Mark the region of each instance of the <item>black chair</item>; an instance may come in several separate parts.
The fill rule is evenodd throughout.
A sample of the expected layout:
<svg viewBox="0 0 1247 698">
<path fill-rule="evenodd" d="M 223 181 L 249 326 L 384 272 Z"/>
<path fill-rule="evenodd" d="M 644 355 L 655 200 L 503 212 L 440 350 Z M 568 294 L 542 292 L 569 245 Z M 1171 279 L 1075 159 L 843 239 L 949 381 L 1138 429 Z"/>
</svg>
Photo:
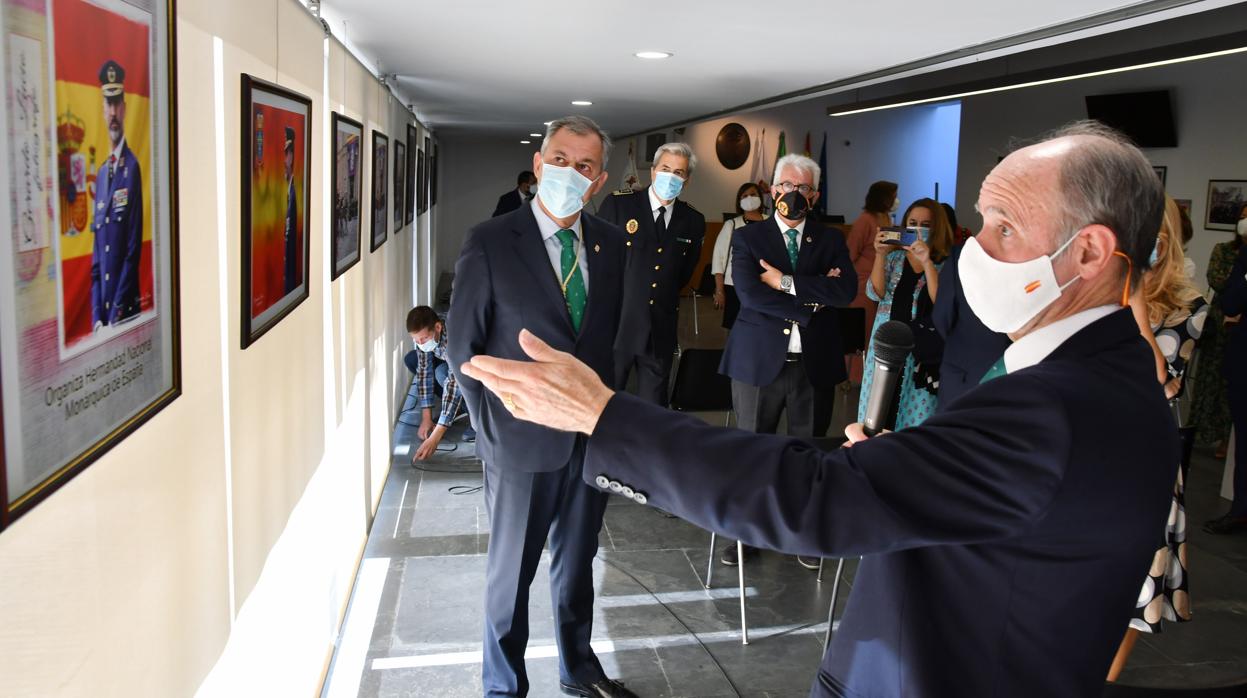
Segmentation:
<svg viewBox="0 0 1247 698">
<path fill-rule="evenodd" d="M 726 412 L 729 420 L 733 409 L 730 378 L 718 372 L 723 353 L 722 349 L 699 349 L 689 348 L 682 351 L 679 356 L 670 403 L 671 408 L 683 412 Z"/>
<path fill-rule="evenodd" d="M 699 284 L 691 288 L 693 311 L 694 331 L 695 335 L 699 335 L 699 322 L 697 308 L 697 299 L 699 296 L 704 297 L 713 297 L 716 286 L 712 271 L 712 266 L 708 261 L 704 268 Z"/>
<path fill-rule="evenodd" d="M 1179 688 L 1165 688 L 1130 686 L 1117 683 L 1107 683 L 1102 694 L 1103 698 L 1247 698 L 1247 683 L 1241 682 L 1235 684 L 1216 687 L 1192 688 L 1183 687 Z"/>
</svg>

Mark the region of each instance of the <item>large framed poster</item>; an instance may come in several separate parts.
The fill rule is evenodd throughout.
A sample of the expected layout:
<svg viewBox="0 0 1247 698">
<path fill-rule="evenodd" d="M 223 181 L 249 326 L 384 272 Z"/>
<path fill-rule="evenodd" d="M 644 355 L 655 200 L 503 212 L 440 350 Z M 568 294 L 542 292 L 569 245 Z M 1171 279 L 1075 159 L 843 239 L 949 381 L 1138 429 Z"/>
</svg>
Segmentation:
<svg viewBox="0 0 1247 698">
<path fill-rule="evenodd" d="M 427 209 L 427 187 L 426 154 L 422 147 L 418 152 L 417 169 L 417 189 L 416 198 L 417 202 L 416 206 L 417 214 L 423 214 Z"/>
<path fill-rule="evenodd" d="M 370 228 L 371 232 L 370 252 L 374 252 L 387 240 L 388 226 L 388 175 L 387 171 L 389 138 L 378 130 L 372 130 L 372 187 Z"/>
<path fill-rule="evenodd" d="M 333 152 L 331 181 L 332 185 L 332 257 L 330 271 L 331 280 L 335 279 L 360 260 L 362 179 L 363 175 L 363 131 L 360 123 L 335 112 L 332 115 Z"/>
<path fill-rule="evenodd" d="M 430 202 L 433 207 L 437 204 L 438 181 L 438 145 L 434 144 L 432 150 L 432 155 L 430 159 Z"/>
<path fill-rule="evenodd" d="M 244 350 L 290 313 L 310 295 L 309 283 L 311 102 L 308 97 L 245 74 L 242 78 L 241 228 L 242 232 L 241 257 L 241 346 Z"/>
<path fill-rule="evenodd" d="M 10 231 L 8 244 L 0 245 L 0 477 L 0 528 L 12 522 L 85 468 L 177 397 L 181 392 L 177 216 L 175 5 L 174 0 L 0 0 L 0 70 L 5 88 L 0 118 L 0 171 L 6 190 L 0 209 Z"/>
<path fill-rule="evenodd" d="M 411 124 L 407 124 L 407 153 L 406 186 L 404 198 L 405 223 L 410 224 L 415 220 L 416 199 L 416 180 L 417 176 L 416 161 L 418 146 L 418 137 L 416 128 Z"/>
<path fill-rule="evenodd" d="M 395 234 L 400 232 L 404 224 L 404 208 L 406 184 L 407 157 L 405 143 L 396 139 L 394 143 L 395 147 L 394 151 L 393 186 L 393 221 Z"/>
</svg>

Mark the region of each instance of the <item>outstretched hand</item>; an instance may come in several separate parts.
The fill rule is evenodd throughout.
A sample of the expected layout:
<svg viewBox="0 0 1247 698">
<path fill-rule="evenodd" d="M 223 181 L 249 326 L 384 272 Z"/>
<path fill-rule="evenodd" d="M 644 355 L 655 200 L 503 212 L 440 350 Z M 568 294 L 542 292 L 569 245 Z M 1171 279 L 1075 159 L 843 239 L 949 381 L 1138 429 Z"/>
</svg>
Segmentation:
<svg viewBox="0 0 1247 698">
<path fill-rule="evenodd" d="M 519 345 L 533 361 L 516 361 L 484 355 L 475 356 L 460 368 L 464 374 L 480 382 L 498 397 L 513 416 L 558 430 L 591 434 L 614 392 L 604 384 L 593 370 L 570 354 L 555 349 L 525 329 L 519 333 Z"/>
</svg>

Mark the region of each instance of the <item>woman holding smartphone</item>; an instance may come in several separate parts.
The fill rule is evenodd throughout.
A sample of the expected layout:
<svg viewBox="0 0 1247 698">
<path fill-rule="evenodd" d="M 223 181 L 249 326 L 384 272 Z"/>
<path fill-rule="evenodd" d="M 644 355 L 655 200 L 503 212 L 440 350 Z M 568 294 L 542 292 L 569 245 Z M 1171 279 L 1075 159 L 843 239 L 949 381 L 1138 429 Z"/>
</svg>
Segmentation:
<svg viewBox="0 0 1247 698">
<path fill-rule="evenodd" d="M 875 257 L 866 289 L 867 297 L 880 303 L 869 343 L 859 401 L 858 422 L 863 420 L 874 372 L 873 335 L 879 326 L 891 319 L 909 323 L 918 318 L 929 315 L 938 291 L 939 271 L 952 246 L 952 232 L 947 218 L 939 203 L 927 197 L 911 203 L 900 220 L 905 232 L 883 229 L 877 234 L 874 241 Z M 934 412 L 937 403 L 936 390 L 927 380 L 920 380 L 913 355 L 907 358 L 900 385 L 887 421 L 887 428 L 897 430 L 920 424 Z"/>
</svg>

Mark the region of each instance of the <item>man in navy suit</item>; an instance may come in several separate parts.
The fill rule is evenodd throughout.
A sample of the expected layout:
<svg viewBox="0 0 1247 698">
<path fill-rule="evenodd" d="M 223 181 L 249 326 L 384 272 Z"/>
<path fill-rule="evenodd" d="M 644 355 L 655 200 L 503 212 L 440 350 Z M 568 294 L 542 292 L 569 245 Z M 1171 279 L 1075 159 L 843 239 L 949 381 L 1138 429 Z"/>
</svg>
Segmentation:
<svg viewBox="0 0 1247 698">
<path fill-rule="evenodd" d="M 724 352 L 720 372 L 732 378 L 732 399 L 740 428 L 759 433 L 776 433 L 781 414 L 787 411 L 788 435 L 813 438 L 816 412 L 829 424 L 835 386 L 847 378 L 834 306 L 848 305 L 856 294 L 856 274 L 842 233 L 805 216 L 818 200 L 819 165 L 809 158 L 792 153 L 777 161 L 772 189 L 776 202 L 775 216 L 739 229 L 732 237 L 733 276 L 741 307 Z M 737 545 L 726 545 L 720 561 L 728 565 L 737 565 Z M 804 563 L 817 569 L 817 560 Z M 753 548 L 742 547 L 748 556 Z"/>
<path fill-rule="evenodd" d="M 957 262 L 964 245 L 958 245 L 949 256 L 939 274 L 939 292 L 935 301 L 932 316 L 936 329 L 944 339 L 945 345 L 940 367 L 940 382 L 936 412 L 942 411 L 956 398 L 976 386 L 992 365 L 1002 354 L 1010 343 L 1007 335 L 989 330 L 974 314 L 961 291 Z"/>
<path fill-rule="evenodd" d="M 1229 512 L 1205 524 L 1204 530 L 1216 534 L 1241 533 L 1247 532 L 1247 323 L 1238 322 L 1230 327 L 1223 366 L 1235 436 L 1235 468 L 1233 476 L 1233 499 Z M 1218 300 L 1226 317 L 1231 317 L 1247 311 L 1247 243 L 1241 247 L 1222 294 Z M 1247 238 L 1247 217 L 1239 221 L 1238 232 Z"/>
<path fill-rule="evenodd" d="M 99 72 L 103 102 L 103 114 L 112 150 L 97 176 L 93 225 L 94 238 L 91 271 L 91 292 L 94 330 L 137 317 L 141 310 L 139 274 L 142 251 L 144 201 L 141 170 L 136 157 L 127 144 L 124 131 L 126 109 L 124 90 L 125 70 L 115 61 L 109 60 L 104 63 Z"/>
<path fill-rule="evenodd" d="M 529 202 L 534 195 L 532 190 L 537 184 L 537 179 L 532 171 L 522 171 L 517 177 L 517 188 L 509 191 L 500 196 L 492 216 L 493 218 L 518 209 L 525 203 Z"/>
<path fill-rule="evenodd" d="M 1163 215 L 1163 189 L 1143 154 L 1119 134 L 1097 124 L 1080 122 L 1008 157 L 987 176 L 978 195 L 985 226 L 960 257 L 962 290 L 987 328 L 1008 333 L 1015 340 L 977 386 L 920 426 L 867 440 L 857 424 L 845 429 L 853 447 L 823 453 L 798 440 L 712 427 L 692 417 L 662 411 L 609 389 L 587 367 L 526 333 L 520 343 L 537 363 L 479 357 L 463 370 L 489 387 L 515 396 L 518 417 L 590 436 L 584 476 L 601 488 L 622 492 L 711 529 L 775 549 L 827 557 L 864 556 L 844 617 L 817 675 L 812 696 L 1098 696 L 1153 554 L 1155 531 L 1164 523 L 1180 453 L 1176 426 L 1156 382 L 1153 356 L 1124 302 L 1145 267 Z"/>
<path fill-rule="evenodd" d="M 623 313 L 616 343 L 616 388 L 625 389 L 634 367 L 637 374 L 637 394 L 648 401 L 665 406 L 669 403 L 669 376 L 677 339 L 680 290 L 689 282 L 699 258 L 705 231 L 705 217 L 678 196 L 696 168 L 696 157 L 685 143 L 665 143 L 655 152 L 650 187 L 638 193 L 627 187 L 606 197 L 599 211 L 600 216 L 625 230 L 628 256 Z"/>
<path fill-rule="evenodd" d="M 574 115 L 551 122 L 533 166 L 541 183 L 537 198 L 530 204 L 480 224 L 469 232 L 458 262 L 447 325 L 452 370 L 480 354 L 523 358 L 517 339 L 521 327 L 532 328 L 583 362 L 603 381 L 613 381 L 613 344 L 619 323 L 625 259 L 622 231 L 580 209 L 605 183 L 610 140 L 592 120 Z M 528 593 L 549 536 L 550 582 L 563 692 L 583 696 L 633 696 L 623 685 L 606 677 L 590 646 L 593 610 L 592 565 L 605 508 L 605 495 L 584 485 L 582 476 L 585 437 L 517 420 L 511 411 L 523 407 L 510 396 L 488 393 L 474 380 L 456 373 L 477 437 L 477 451 L 484 463 L 485 500 L 491 523 L 487 565 L 483 681 L 486 696 L 524 696 L 530 688 L 523 659 L 528 638 Z"/>
</svg>

